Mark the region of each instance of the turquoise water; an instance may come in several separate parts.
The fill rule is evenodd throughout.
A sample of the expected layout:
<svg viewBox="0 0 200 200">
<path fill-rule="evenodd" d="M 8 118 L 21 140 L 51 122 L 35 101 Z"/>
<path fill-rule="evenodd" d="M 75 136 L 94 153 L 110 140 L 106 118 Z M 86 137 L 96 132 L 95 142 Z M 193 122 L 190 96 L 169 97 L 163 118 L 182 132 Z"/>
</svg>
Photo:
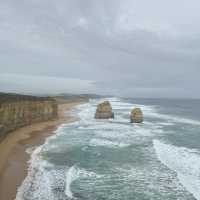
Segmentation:
<svg viewBox="0 0 200 200">
<path fill-rule="evenodd" d="M 88 103 L 77 107 L 73 110 L 73 114 L 80 116 L 80 121 L 69 124 L 64 124 L 58 129 L 54 135 L 46 140 L 45 144 L 39 147 L 27 150 L 31 155 L 28 175 L 19 189 L 16 198 L 18 200 L 65 200 L 69 199 L 86 200 L 186 200 L 200 200 L 200 120 L 196 105 L 200 105 L 200 102 L 179 101 L 161 100 L 140 100 L 109 98 L 115 113 L 115 119 L 105 120 L 98 120 L 94 119 L 94 115 L 97 103 L 102 100 L 92 100 Z M 144 113 L 145 119 L 143 124 L 133 124 L 129 123 L 129 114 L 131 109 L 136 105 L 141 107 Z"/>
</svg>

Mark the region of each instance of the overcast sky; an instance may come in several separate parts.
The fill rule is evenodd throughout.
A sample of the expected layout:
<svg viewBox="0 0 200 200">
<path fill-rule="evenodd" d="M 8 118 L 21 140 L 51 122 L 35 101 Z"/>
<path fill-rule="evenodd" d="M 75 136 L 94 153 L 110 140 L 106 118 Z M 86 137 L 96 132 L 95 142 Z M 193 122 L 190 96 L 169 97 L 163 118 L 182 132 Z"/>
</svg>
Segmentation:
<svg viewBox="0 0 200 200">
<path fill-rule="evenodd" d="M 194 0 L 114 0 L 0 0 L 0 91 L 16 92 L 53 93 L 59 92 L 80 93 L 103 93 L 116 95 L 138 97 L 182 97 L 193 98 L 200 97 L 200 0 Z"/>
</svg>

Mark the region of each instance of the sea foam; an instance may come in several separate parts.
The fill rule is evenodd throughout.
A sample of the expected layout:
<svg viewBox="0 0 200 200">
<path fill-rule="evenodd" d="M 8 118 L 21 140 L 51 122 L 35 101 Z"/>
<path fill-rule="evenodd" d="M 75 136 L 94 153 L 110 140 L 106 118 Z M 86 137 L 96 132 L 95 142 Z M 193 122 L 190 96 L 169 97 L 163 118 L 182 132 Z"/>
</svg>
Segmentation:
<svg viewBox="0 0 200 200">
<path fill-rule="evenodd" d="M 101 175 L 97 175 L 97 174 L 93 172 L 87 171 L 85 169 L 81 169 L 79 168 L 75 165 L 71 167 L 67 170 L 66 175 L 66 176 L 65 193 L 67 197 L 69 197 L 71 199 L 75 199 L 74 195 L 73 197 L 73 192 L 71 190 L 71 184 L 76 180 L 80 178 L 92 178 L 96 179 L 101 178 Z"/>
<path fill-rule="evenodd" d="M 200 126 L 200 121 L 187 118 L 180 117 L 178 116 L 165 114 L 161 114 L 156 112 L 148 112 L 150 113 L 145 113 L 145 116 L 149 117 L 158 118 L 164 120 L 166 120 L 165 124 L 166 123 L 170 123 L 170 124 L 174 122 L 177 123 L 188 124 L 193 125 Z"/>
<path fill-rule="evenodd" d="M 35 149 L 32 154 L 29 163 L 28 174 L 22 184 L 18 189 L 16 197 L 16 200 L 36 199 L 41 200 L 49 200 L 53 199 L 53 196 L 52 191 L 50 187 L 51 183 L 51 180 L 49 179 L 48 172 L 44 169 L 47 167 L 51 167 L 51 165 L 40 157 L 40 153 L 42 149 L 42 146 L 40 146 Z"/>
<path fill-rule="evenodd" d="M 200 154 L 197 150 L 185 148 L 183 147 L 178 147 L 160 142 L 159 140 L 154 140 L 153 143 L 158 159 L 165 165 L 169 168 L 177 173 L 177 176 L 179 180 L 182 184 L 196 199 L 200 200 L 200 189 L 199 191 L 200 185 Z"/>
<path fill-rule="evenodd" d="M 91 139 L 90 143 L 88 144 L 91 146 L 104 146 L 110 148 L 114 148 L 121 147 L 121 148 L 129 146 L 130 145 L 122 142 L 114 141 L 113 141 L 105 139 Z"/>
<path fill-rule="evenodd" d="M 65 193 L 69 198 L 73 198 L 73 194 L 71 190 L 71 186 L 72 182 L 78 178 L 78 172 L 75 166 L 73 166 L 67 171 L 66 176 L 66 182 Z"/>
</svg>

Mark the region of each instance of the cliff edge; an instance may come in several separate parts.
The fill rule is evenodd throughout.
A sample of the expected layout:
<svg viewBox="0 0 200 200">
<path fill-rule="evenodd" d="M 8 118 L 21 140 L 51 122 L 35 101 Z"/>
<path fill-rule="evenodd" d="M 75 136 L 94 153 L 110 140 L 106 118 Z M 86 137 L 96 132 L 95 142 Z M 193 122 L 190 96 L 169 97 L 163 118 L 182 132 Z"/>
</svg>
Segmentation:
<svg viewBox="0 0 200 200">
<path fill-rule="evenodd" d="M 10 94 L 4 93 L 0 93 L 0 142 L 7 134 L 7 133 L 21 127 L 32 124 L 33 123 L 46 121 L 51 120 L 57 118 L 58 108 L 56 101 L 56 100 L 50 97 L 39 97 L 26 95 Z"/>
</svg>

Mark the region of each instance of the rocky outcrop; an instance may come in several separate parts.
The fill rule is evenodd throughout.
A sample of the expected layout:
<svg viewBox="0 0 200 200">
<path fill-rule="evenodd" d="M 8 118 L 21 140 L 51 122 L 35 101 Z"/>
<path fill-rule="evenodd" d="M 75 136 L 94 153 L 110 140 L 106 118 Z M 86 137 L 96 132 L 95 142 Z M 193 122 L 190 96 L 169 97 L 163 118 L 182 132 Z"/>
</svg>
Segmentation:
<svg viewBox="0 0 200 200">
<path fill-rule="evenodd" d="M 141 109 L 139 108 L 134 108 L 131 112 L 131 113 L 130 117 L 131 123 L 142 123 L 143 121 L 143 114 Z"/>
<path fill-rule="evenodd" d="M 57 104 L 55 100 L 51 98 L 47 97 L 38 97 L 22 95 L 6 94 L 4 94 L 0 93 L 0 140 L 2 140 L 8 132 L 12 131 L 20 127 L 26 126 L 36 122 L 41 122 L 49 120 L 54 119 L 57 117 Z"/>
<path fill-rule="evenodd" d="M 95 115 L 96 120 L 97 119 L 105 119 L 114 118 L 114 113 L 112 112 L 112 108 L 110 102 L 108 101 L 104 101 L 104 102 L 99 104 L 97 107 Z"/>
</svg>

